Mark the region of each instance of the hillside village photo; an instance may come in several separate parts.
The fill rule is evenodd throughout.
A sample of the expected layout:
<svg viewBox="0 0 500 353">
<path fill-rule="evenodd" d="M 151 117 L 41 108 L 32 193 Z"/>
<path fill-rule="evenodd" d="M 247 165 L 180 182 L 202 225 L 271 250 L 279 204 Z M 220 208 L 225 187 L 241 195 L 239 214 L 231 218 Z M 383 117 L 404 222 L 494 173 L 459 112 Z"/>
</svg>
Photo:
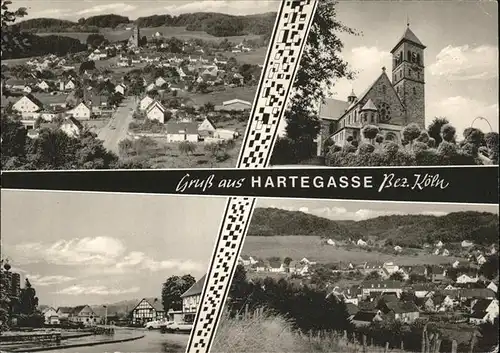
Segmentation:
<svg viewBox="0 0 500 353">
<path fill-rule="evenodd" d="M 202 12 L 146 16 L 134 19 L 116 14 L 103 14 L 80 19 L 76 22 L 65 19 L 35 17 L 38 11 L 32 12 L 34 5 L 26 1 L 16 1 L 9 5 L 2 3 L 2 13 L 16 10 L 26 2 L 31 6 L 18 12 L 8 24 L 9 33 L 20 43 L 28 43 L 28 48 L 13 47 L 14 40 L 2 37 L 2 169 L 58 169 L 234 167 L 241 143 L 241 136 L 245 131 L 263 65 L 265 53 L 276 15 L 272 12 L 238 16 L 219 13 L 206 14 Z M 46 47 L 34 45 L 40 42 L 51 42 Z M 69 1 L 70 6 L 80 7 L 79 2 Z M 82 9 L 81 14 L 98 12 Z"/>
<path fill-rule="evenodd" d="M 82 352 L 184 352 L 199 304 L 209 262 L 219 225 L 219 216 L 224 206 L 224 200 L 213 198 L 187 198 L 164 196 L 7 191 L 1 190 L 2 208 L 1 227 L 2 241 L 0 305 L 0 352 L 25 352 L 43 349 L 61 353 Z M 32 215 L 29 222 L 22 218 L 27 214 Z M 190 209 L 190 215 L 185 214 L 184 209 Z M 194 214 L 198 222 L 191 222 Z"/>
<path fill-rule="evenodd" d="M 497 30 L 498 24 L 497 3 L 484 3 L 478 7 L 476 3 L 406 2 L 340 2 L 326 1 L 320 3 L 316 17 L 318 24 L 313 26 L 309 37 L 316 39 L 321 32 L 322 41 L 309 43 L 305 50 L 294 85 L 297 89 L 280 130 L 281 134 L 273 153 L 273 165 L 315 164 L 335 167 L 401 165 L 483 165 L 498 164 L 498 49 Z M 457 20 L 465 15 L 471 23 L 476 23 L 470 31 L 463 28 Z"/>
<path fill-rule="evenodd" d="M 498 206 L 427 204 L 380 202 L 289 200 L 259 200 L 252 219 L 229 295 L 226 314 L 219 325 L 214 351 L 244 352 L 250 341 L 259 346 L 254 351 L 286 351 L 292 347 L 301 352 L 400 352 L 491 352 L 498 343 Z M 431 346 L 436 348 L 424 349 L 421 342 L 425 342 L 425 332 L 429 332 Z M 261 338 L 257 344 L 252 337 L 258 331 Z"/>
</svg>

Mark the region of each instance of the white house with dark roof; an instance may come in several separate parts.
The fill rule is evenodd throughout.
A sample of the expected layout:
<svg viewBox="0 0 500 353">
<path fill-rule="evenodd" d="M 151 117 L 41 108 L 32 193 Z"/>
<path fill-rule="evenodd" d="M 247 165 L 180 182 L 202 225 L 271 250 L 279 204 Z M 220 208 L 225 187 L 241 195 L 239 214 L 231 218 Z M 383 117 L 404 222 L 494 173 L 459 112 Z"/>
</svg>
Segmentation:
<svg viewBox="0 0 500 353">
<path fill-rule="evenodd" d="M 13 104 L 13 109 L 21 114 L 23 118 L 33 118 L 36 113 L 40 111 L 43 107 L 43 103 L 39 100 L 33 95 L 29 94 L 25 94 L 24 96 L 20 98 L 17 102 Z"/>
<path fill-rule="evenodd" d="M 77 106 L 69 111 L 68 110 L 68 114 L 72 115 L 75 118 L 79 120 L 89 120 L 91 116 L 92 112 L 91 106 L 90 108 L 88 104 L 87 104 L 83 102 L 80 102 Z"/>
<path fill-rule="evenodd" d="M 83 126 L 79 120 L 71 116 L 67 117 L 65 121 L 61 124 L 60 129 L 69 136 L 71 137 L 75 137 L 79 136 L 83 129 Z"/>
<path fill-rule="evenodd" d="M 147 95 L 140 100 L 139 104 L 139 108 L 140 110 L 145 111 L 154 101 L 154 99 Z"/>
<path fill-rule="evenodd" d="M 160 102 L 155 100 L 146 108 L 146 115 L 147 119 L 151 120 L 155 120 L 163 124 L 165 123 L 166 115 L 166 109 Z"/>
<path fill-rule="evenodd" d="M 184 142 L 182 141 L 198 142 L 199 138 L 198 131 L 198 124 L 194 122 L 182 122 L 168 121 L 166 125 L 167 138 L 168 142 Z"/>
<path fill-rule="evenodd" d="M 252 102 L 246 101 L 239 99 L 231 99 L 233 100 L 224 101 L 221 106 L 217 106 L 216 105 L 215 110 L 222 111 L 239 111 L 250 110 L 252 106 Z"/>
</svg>

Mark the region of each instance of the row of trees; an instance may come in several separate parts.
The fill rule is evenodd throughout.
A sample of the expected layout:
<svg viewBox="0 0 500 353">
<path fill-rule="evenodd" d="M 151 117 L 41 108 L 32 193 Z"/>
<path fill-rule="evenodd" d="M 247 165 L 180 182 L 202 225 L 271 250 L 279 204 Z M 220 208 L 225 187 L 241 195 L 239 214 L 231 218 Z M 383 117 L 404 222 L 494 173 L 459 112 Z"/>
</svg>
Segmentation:
<svg viewBox="0 0 500 353">
<path fill-rule="evenodd" d="M 281 315 L 292 322 L 295 329 L 305 332 L 328 330 L 341 332 L 345 330 L 352 331 L 353 327 L 348 319 L 347 309 L 344 303 L 331 296 L 327 297 L 326 291 L 314 289 L 306 286 L 299 287 L 284 279 L 276 280 L 270 278 L 248 281 L 244 267 L 238 264 L 230 289 L 228 307 L 230 314 L 234 316 L 241 313 L 247 308 L 252 311 L 260 307 L 264 307 L 270 312 Z"/>
<path fill-rule="evenodd" d="M 480 130 L 475 128 L 466 128 L 463 133 L 463 140 L 457 143 L 456 129 L 444 118 L 436 118 L 429 126 L 427 130 L 422 130 L 417 124 L 410 124 L 403 129 L 401 144 L 391 141 L 385 141 L 377 126 L 367 125 L 361 130 L 365 141 L 361 143 L 350 136 L 344 146 L 335 145 L 331 139 L 327 140 L 324 146 L 326 157 L 325 163 L 330 166 L 373 166 L 396 165 L 453 165 L 498 164 L 498 133 L 492 132 L 485 134 Z"/>
</svg>

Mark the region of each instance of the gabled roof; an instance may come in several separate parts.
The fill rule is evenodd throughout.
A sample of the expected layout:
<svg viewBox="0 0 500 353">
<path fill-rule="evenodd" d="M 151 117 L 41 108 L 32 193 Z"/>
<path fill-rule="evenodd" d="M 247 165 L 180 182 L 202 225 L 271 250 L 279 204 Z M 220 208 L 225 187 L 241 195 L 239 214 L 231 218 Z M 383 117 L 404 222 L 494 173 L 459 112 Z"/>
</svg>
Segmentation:
<svg viewBox="0 0 500 353">
<path fill-rule="evenodd" d="M 43 107 L 43 103 L 37 98 L 34 95 L 30 94 L 25 94 L 24 96 L 30 100 L 39 107 L 41 108 Z"/>
<path fill-rule="evenodd" d="M 194 122 L 181 122 L 169 121 L 166 125 L 165 124 L 167 133 L 180 134 L 178 133 L 193 134 L 198 134 L 198 124 Z"/>
<path fill-rule="evenodd" d="M 478 312 L 485 311 L 492 302 L 494 300 L 490 299 L 479 299 L 474 305 L 472 308 L 473 312 L 480 311 Z"/>
<path fill-rule="evenodd" d="M 190 296 L 199 295 L 201 295 L 201 291 L 202 293 L 204 282 L 205 284 L 206 275 L 205 275 L 202 277 L 187 290 L 186 292 L 181 295 L 182 298 Z"/>
<path fill-rule="evenodd" d="M 395 313 L 404 313 L 417 312 L 419 311 L 415 303 L 411 302 L 404 302 L 398 301 L 400 302 L 389 302 L 385 304 L 387 308 Z"/>
<path fill-rule="evenodd" d="M 61 313 L 66 313 L 68 314 L 72 312 L 73 308 L 71 307 L 58 307 L 56 311 L 57 311 Z"/>
<path fill-rule="evenodd" d="M 155 100 L 154 101 L 150 103 L 150 105 L 146 108 L 146 112 L 148 112 L 155 107 L 157 107 L 164 113 L 166 110 L 166 108 L 159 102 Z"/>
<path fill-rule="evenodd" d="M 370 98 L 362 108 L 361 110 L 377 111 L 378 110 L 377 108 L 371 99 Z"/>
<path fill-rule="evenodd" d="M 403 35 L 391 51 L 391 54 L 399 47 L 402 42 L 407 41 L 412 43 L 423 49 L 427 48 L 426 47 L 411 30 L 408 25 Z"/>
<path fill-rule="evenodd" d="M 377 315 L 377 313 L 375 312 L 360 311 L 356 313 L 352 319 L 354 321 L 372 322 Z"/>
<path fill-rule="evenodd" d="M 328 117 L 336 120 L 340 118 L 344 113 L 349 106 L 349 103 L 341 100 L 330 98 L 326 98 L 325 103 L 320 105 L 319 112 L 319 116 L 322 118 Z"/>
<path fill-rule="evenodd" d="M 77 119 L 72 116 L 69 116 L 63 124 L 71 123 L 76 126 L 79 130 L 83 129 L 83 126 L 81 122 Z"/>
</svg>

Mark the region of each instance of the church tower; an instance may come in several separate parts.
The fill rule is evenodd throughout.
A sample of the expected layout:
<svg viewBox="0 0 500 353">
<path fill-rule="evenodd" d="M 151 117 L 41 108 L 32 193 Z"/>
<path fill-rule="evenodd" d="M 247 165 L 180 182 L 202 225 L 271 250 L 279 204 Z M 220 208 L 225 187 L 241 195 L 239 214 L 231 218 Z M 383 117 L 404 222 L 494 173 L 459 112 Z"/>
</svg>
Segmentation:
<svg viewBox="0 0 500 353">
<path fill-rule="evenodd" d="M 391 52 L 393 58 L 392 79 L 393 85 L 398 95 L 406 108 L 406 124 L 416 123 L 423 128 L 425 124 L 425 102 L 424 51 L 426 47 L 421 42 L 411 30 L 408 22 L 406 30 L 401 38 Z"/>
</svg>

